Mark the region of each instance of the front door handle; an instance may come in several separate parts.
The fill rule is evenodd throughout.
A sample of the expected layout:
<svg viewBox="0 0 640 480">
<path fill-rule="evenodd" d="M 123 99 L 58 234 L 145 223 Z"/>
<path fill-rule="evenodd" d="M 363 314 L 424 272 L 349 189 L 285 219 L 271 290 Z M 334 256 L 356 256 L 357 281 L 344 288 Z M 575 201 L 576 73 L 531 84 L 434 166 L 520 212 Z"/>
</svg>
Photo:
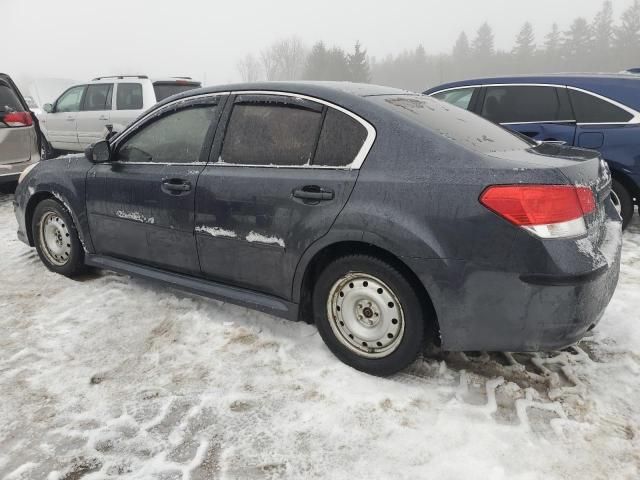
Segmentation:
<svg viewBox="0 0 640 480">
<path fill-rule="evenodd" d="M 164 179 L 162 182 L 162 190 L 166 193 L 174 195 L 179 195 L 191 191 L 191 183 L 187 180 L 176 178 L 172 178 L 170 179 Z"/>
<path fill-rule="evenodd" d="M 104 121 L 108 121 L 109 119 L 109 117 L 102 115 L 104 116 L 100 116 L 99 119 L 99 120 Z"/>
<path fill-rule="evenodd" d="M 313 185 L 309 185 L 299 189 L 293 189 L 292 196 L 299 199 L 319 202 L 320 201 L 329 201 L 334 199 L 335 195 L 333 191 L 328 189 Z"/>
</svg>

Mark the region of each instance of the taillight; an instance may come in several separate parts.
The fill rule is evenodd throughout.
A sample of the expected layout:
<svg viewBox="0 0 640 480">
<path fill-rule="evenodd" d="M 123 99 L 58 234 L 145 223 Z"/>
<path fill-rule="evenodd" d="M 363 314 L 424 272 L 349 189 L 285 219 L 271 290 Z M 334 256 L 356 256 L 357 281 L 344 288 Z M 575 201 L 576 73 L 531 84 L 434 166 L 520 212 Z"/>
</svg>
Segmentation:
<svg viewBox="0 0 640 480">
<path fill-rule="evenodd" d="M 488 187 L 480 196 L 480 202 L 487 208 L 511 223 L 528 230 L 541 238 L 559 238 L 577 236 L 586 234 L 587 230 L 584 217 L 596 209 L 596 205 L 593 193 L 589 187 L 565 185 L 497 185 Z"/>
<path fill-rule="evenodd" d="M 22 127 L 31 126 L 33 123 L 32 115 L 28 112 L 11 112 L 9 113 L 0 114 L 0 121 L 1 121 L 10 127 Z"/>
</svg>

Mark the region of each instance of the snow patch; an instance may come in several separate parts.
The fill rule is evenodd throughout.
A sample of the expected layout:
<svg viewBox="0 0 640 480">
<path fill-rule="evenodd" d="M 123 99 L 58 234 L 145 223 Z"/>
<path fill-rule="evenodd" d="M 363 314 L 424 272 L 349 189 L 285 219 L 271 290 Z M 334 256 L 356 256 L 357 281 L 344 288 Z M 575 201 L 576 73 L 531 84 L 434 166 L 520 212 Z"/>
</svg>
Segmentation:
<svg viewBox="0 0 640 480">
<path fill-rule="evenodd" d="M 199 226 L 195 228 L 195 232 L 202 233 L 206 233 L 214 237 L 233 238 L 237 238 L 237 234 L 233 231 L 215 227 Z"/>
<path fill-rule="evenodd" d="M 131 220 L 139 222 L 154 225 L 155 221 L 154 217 L 147 217 L 139 212 L 126 212 L 122 210 L 118 210 L 116 213 L 116 216 L 123 219 Z"/>
<path fill-rule="evenodd" d="M 253 231 L 246 236 L 246 241 L 254 243 L 271 244 L 278 245 L 283 248 L 285 248 L 285 244 L 284 240 L 275 236 L 266 236 Z"/>
</svg>

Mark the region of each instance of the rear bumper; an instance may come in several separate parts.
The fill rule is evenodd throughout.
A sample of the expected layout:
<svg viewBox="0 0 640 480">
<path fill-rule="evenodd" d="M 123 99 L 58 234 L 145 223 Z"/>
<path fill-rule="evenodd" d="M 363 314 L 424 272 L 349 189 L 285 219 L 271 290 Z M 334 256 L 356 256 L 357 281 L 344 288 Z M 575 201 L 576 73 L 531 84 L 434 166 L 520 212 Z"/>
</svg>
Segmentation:
<svg viewBox="0 0 640 480">
<path fill-rule="evenodd" d="M 619 278 L 622 236 L 620 222 L 611 219 L 598 242 L 597 252 L 589 254 L 593 257 L 590 269 L 574 272 L 569 269 L 564 273 L 540 273 L 526 274 L 459 261 L 405 259 L 419 276 L 431 296 L 438 318 L 443 349 L 454 351 L 477 350 L 500 351 L 536 351 L 555 350 L 574 344 L 599 322 L 614 293 Z"/>
<path fill-rule="evenodd" d="M 32 161 L 16 163 L 12 164 L 0 164 L 0 183 L 7 183 L 12 182 L 18 180 L 22 172 L 29 166 L 38 162 L 37 161 Z"/>
</svg>

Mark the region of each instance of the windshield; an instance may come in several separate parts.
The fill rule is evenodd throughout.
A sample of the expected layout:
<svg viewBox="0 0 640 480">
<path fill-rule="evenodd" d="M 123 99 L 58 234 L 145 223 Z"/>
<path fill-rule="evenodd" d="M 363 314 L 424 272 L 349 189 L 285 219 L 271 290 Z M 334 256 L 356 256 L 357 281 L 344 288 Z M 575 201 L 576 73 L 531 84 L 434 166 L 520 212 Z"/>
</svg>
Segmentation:
<svg viewBox="0 0 640 480">
<path fill-rule="evenodd" d="M 369 97 L 374 101 L 412 121 L 421 125 L 453 142 L 459 143 L 469 149 L 483 153 L 488 153 L 500 151 L 519 150 L 530 148 L 532 144 L 523 140 L 509 131 L 465 110 L 423 95 L 399 95 L 391 96 Z"/>
<path fill-rule="evenodd" d="M 156 97 L 156 101 L 159 102 L 173 95 L 201 87 L 200 83 L 196 82 L 157 82 L 153 84 Z"/>
</svg>

